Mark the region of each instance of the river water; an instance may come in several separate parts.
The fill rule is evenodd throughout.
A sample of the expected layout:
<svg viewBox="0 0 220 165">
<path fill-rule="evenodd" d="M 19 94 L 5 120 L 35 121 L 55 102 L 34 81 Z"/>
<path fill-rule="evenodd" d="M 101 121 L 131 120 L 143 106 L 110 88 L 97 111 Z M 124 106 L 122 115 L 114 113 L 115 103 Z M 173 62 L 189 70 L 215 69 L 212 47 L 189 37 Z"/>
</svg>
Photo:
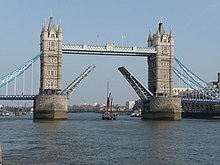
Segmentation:
<svg viewBox="0 0 220 165">
<path fill-rule="evenodd" d="M 0 144 L 3 148 L 3 157 L 6 165 L 161 165 L 193 165 L 198 164 L 211 165 L 220 164 L 220 120 L 186 119 L 177 122 L 169 121 L 144 121 L 139 118 L 133 118 L 129 116 L 118 116 L 117 120 L 113 121 L 109 121 L 101 120 L 101 114 L 85 113 L 68 114 L 68 120 L 62 121 L 32 121 L 32 113 L 25 116 L 18 116 L 0 117 Z"/>
</svg>

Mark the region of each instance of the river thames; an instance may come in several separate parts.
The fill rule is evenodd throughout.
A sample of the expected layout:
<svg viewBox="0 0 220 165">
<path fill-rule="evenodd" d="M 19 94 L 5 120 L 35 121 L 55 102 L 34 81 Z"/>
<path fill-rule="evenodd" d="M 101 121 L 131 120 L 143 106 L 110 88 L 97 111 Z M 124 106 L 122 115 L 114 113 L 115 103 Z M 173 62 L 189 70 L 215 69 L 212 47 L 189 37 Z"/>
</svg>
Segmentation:
<svg viewBox="0 0 220 165">
<path fill-rule="evenodd" d="M 220 163 L 220 120 L 190 119 L 184 119 L 181 121 L 144 121 L 139 118 L 133 118 L 129 116 L 118 116 L 117 120 L 111 121 L 101 120 L 101 114 L 89 113 L 72 113 L 68 115 L 68 120 L 62 121 L 32 121 L 32 113 L 25 116 L 18 116 L 0 117 L 0 143 L 3 148 L 3 157 L 6 165 L 187 165 L 193 165 L 197 164 L 202 165 L 216 165 Z"/>
</svg>

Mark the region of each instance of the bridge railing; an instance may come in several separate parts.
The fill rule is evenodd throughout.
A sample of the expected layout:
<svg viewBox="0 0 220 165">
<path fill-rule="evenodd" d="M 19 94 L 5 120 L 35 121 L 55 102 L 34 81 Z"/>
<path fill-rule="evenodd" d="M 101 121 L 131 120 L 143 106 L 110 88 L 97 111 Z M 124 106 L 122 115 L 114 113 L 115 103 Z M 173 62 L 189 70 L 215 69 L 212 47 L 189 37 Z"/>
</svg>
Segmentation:
<svg viewBox="0 0 220 165">
<path fill-rule="evenodd" d="M 0 100 L 34 100 L 36 96 L 37 95 L 0 95 Z"/>
</svg>

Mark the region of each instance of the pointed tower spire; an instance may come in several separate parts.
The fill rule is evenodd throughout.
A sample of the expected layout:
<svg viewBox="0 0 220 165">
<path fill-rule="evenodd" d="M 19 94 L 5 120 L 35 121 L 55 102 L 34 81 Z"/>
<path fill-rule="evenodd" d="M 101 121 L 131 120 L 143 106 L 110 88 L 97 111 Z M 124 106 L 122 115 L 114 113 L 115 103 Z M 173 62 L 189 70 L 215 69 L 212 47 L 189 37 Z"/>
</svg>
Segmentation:
<svg viewBox="0 0 220 165">
<path fill-rule="evenodd" d="M 161 35 L 165 34 L 165 31 L 163 25 L 162 17 L 160 17 L 159 28 L 158 29 Z"/>
<path fill-rule="evenodd" d="M 173 38 L 174 36 L 173 30 L 172 29 L 172 25 L 170 28 L 170 35 L 169 36 Z"/>
<path fill-rule="evenodd" d="M 153 39 L 151 33 L 151 31 L 149 31 L 149 34 L 147 42 L 148 47 L 151 47 L 153 43 Z"/>
<path fill-rule="evenodd" d="M 47 30 L 46 23 L 46 19 L 45 17 L 44 22 L 42 28 L 42 32 L 46 32 Z"/>
<path fill-rule="evenodd" d="M 156 37 L 161 37 L 161 35 L 159 29 L 158 29 L 156 33 Z"/>
<path fill-rule="evenodd" d="M 46 23 L 46 19 L 45 18 L 43 25 L 42 26 L 41 35 L 41 39 L 44 40 L 45 40 L 48 34 Z"/>
<path fill-rule="evenodd" d="M 162 17 L 160 17 L 160 24 L 163 24 Z"/>
<path fill-rule="evenodd" d="M 53 29 L 55 32 L 56 30 L 55 26 L 53 22 L 53 17 L 51 15 L 48 27 L 48 31 L 51 31 Z"/>
<path fill-rule="evenodd" d="M 60 33 L 62 33 L 62 29 L 61 20 L 60 18 L 60 21 L 57 32 Z"/>
<path fill-rule="evenodd" d="M 153 40 L 152 39 L 151 31 L 149 30 L 148 42 L 149 41 Z"/>
</svg>

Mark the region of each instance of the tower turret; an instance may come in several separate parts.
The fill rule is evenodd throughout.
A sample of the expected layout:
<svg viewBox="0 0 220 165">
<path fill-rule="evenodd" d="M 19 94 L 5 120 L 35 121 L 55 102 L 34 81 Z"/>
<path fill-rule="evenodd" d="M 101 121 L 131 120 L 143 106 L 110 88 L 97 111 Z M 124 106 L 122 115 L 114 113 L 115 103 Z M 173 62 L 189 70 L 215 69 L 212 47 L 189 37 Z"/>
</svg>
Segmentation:
<svg viewBox="0 0 220 165">
<path fill-rule="evenodd" d="M 171 45 L 174 45 L 174 34 L 172 28 L 170 28 L 169 40 Z"/>
<path fill-rule="evenodd" d="M 173 88 L 173 73 L 174 53 L 174 35 L 172 30 L 171 29 L 170 34 L 166 34 L 163 25 L 162 19 L 160 17 L 160 20 L 158 28 L 156 34 L 153 35 L 153 42 L 152 46 L 155 47 L 156 51 L 157 51 L 156 55 L 148 57 L 148 86 L 151 92 L 155 94 L 156 95 L 161 95 L 172 96 L 173 94 L 172 90 Z"/>
<path fill-rule="evenodd" d="M 53 22 L 53 18 L 51 15 L 49 23 L 47 28 L 45 23 L 44 23 L 41 34 L 41 49 L 42 53 L 41 58 L 41 64 L 40 85 L 40 94 L 56 93 L 61 90 L 62 70 L 62 38 L 63 40 L 62 28 L 61 24 L 60 24 L 58 29 L 57 30 Z"/>
<path fill-rule="evenodd" d="M 159 26 L 158 29 L 161 35 L 165 34 L 165 30 L 164 30 L 162 18 L 160 18 Z"/>
<path fill-rule="evenodd" d="M 47 45 L 46 46 L 46 42 L 43 41 L 46 41 L 48 37 L 48 33 L 46 23 L 46 21 L 45 21 L 42 27 L 40 38 L 41 38 L 40 46 L 41 48 L 40 47 L 41 50 L 46 49 Z"/>
<path fill-rule="evenodd" d="M 149 31 L 149 34 L 147 42 L 148 42 L 148 47 L 152 47 L 153 43 L 152 34 L 151 36 L 151 31 Z"/>
</svg>

